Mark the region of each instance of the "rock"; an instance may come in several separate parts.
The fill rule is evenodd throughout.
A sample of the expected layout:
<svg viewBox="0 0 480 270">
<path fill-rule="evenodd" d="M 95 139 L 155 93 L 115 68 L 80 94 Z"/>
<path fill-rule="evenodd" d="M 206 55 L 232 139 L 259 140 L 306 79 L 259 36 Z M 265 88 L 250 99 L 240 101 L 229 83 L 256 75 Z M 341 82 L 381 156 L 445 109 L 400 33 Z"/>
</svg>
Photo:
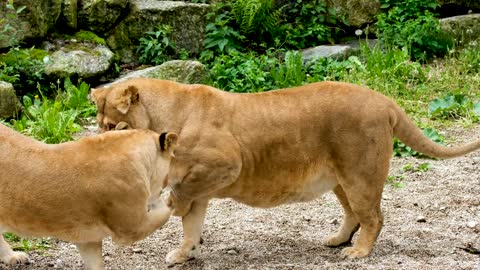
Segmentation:
<svg viewBox="0 0 480 270">
<path fill-rule="evenodd" d="M 0 118 L 7 118 L 15 116 L 18 112 L 20 108 L 20 104 L 17 98 L 12 84 L 2 81 L 0 81 Z"/>
<path fill-rule="evenodd" d="M 441 5 L 445 5 L 461 7 L 468 9 L 479 10 L 480 8 L 480 1 L 464 0 L 438 0 L 438 3 Z"/>
<path fill-rule="evenodd" d="M 334 225 L 338 225 L 338 220 L 337 219 L 333 219 L 329 221 L 329 223 Z"/>
<path fill-rule="evenodd" d="M 467 223 L 467 227 L 472 228 L 472 229 L 476 227 L 477 226 L 477 222 L 473 221 L 471 221 Z"/>
<path fill-rule="evenodd" d="M 73 48 L 65 47 L 64 49 L 54 52 L 50 57 L 51 61 L 45 66 L 45 73 L 48 75 L 59 78 L 65 78 L 73 75 L 77 75 L 81 78 L 89 78 L 101 76 L 108 71 L 114 59 L 114 55 L 113 52 L 103 45 L 91 45 L 91 47 L 84 45 L 78 45 L 78 48 Z"/>
<path fill-rule="evenodd" d="M 138 57 L 135 52 L 140 38 L 145 36 L 147 31 L 154 31 L 156 26 L 164 24 L 168 24 L 172 27 L 171 40 L 175 45 L 178 50 L 184 49 L 190 54 L 198 54 L 202 47 L 204 36 L 205 23 L 206 23 L 205 17 L 209 9 L 209 5 L 205 4 L 188 3 L 181 1 L 131 0 L 130 7 L 128 15 L 115 28 L 110 34 L 107 40 L 108 45 L 120 55 L 121 61 L 127 63 L 137 61 Z"/>
<path fill-rule="evenodd" d="M 419 215 L 416 220 L 418 222 L 422 223 L 426 222 L 426 218 L 422 215 Z"/>
<path fill-rule="evenodd" d="M 354 40 L 344 44 L 332 45 L 323 45 L 307 49 L 302 51 L 304 64 L 311 61 L 314 61 L 320 58 L 333 58 L 338 60 L 342 60 L 346 59 L 351 55 L 359 51 L 360 49 L 360 44 L 366 42 L 364 41 Z M 372 47 L 378 43 L 378 40 L 368 40 L 368 45 Z"/>
<path fill-rule="evenodd" d="M 118 21 L 118 20 L 127 7 L 129 0 L 80 0 L 78 14 L 79 28 L 84 29 L 88 29 L 94 32 L 102 34 L 110 30 Z"/>
<path fill-rule="evenodd" d="M 78 5 L 78 1 L 76 0 L 63 0 L 62 7 L 62 12 L 57 24 L 57 28 L 59 29 L 70 30 L 76 30 L 78 25 L 78 21 L 77 19 L 78 15 L 78 11 L 77 9 Z"/>
<path fill-rule="evenodd" d="M 237 248 L 233 247 L 234 248 L 230 248 L 227 250 L 227 254 L 231 255 L 235 255 L 239 254 L 239 252 Z"/>
<path fill-rule="evenodd" d="M 379 0 L 375 0 L 371 1 L 367 0 L 332 0 L 332 7 L 336 9 L 340 15 L 344 15 L 351 27 L 360 27 L 364 25 L 373 23 L 377 20 L 375 16 L 380 12 L 380 7 L 381 5 Z"/>
<path fill-rule="evenodd" d="M 143 249 L 141 248 L 134 248 L 131 250 L 135 253 L 139 253 L 143 252 Z"/>
<path fill-rule="evenodd" d="M 132 72 L 127 75 L 114 81 L 118 82 L 133 78 L 152 78 L 176 81 L 176 82 L 187 83 L 191 84 L 204 82 L 208 75 L 208 71 L 205 66 L 201 63 L 197 61 L 179 60 L 175 60 L 166 62 L 161 65 L 152 67 L 137 71 Z"/>
<path fill-rule="evenodd" d="M 449 32 L 459 42 L 463 44 L 467 44 L 471 41 L 476 40 L 480 38 L 480 14 L 469 14 L 467 15 L 463 15 L 445 18 L 440 20 L 442 30 Z"/>
<path fill-rule="evenodd" d="M 20 30 L 15 38 L 15 44 L 9 44 L 8 40 L 2 39 L 0 41 L 0 48 L 3 48 L 20 43 L 26 39 L 37 39 L 46 35 L 49 31 L 53 29 L 61 12 L 61 5 L 63 0 L 15 0 L 14 3 L 15 8 L 20 8 L 22 5 L 27 7 L 21 12 L 14 19 L 10 18 L 8 20 L 11 25 L 16 29 Z M 0 4 L 0 18 L 8 18 L 7 14 L 12 13 L 12 10 L 6 8 L 5 1 Z M 12 34 L 15 32 L 7 33 L 8 34 Z"/>
</svg>

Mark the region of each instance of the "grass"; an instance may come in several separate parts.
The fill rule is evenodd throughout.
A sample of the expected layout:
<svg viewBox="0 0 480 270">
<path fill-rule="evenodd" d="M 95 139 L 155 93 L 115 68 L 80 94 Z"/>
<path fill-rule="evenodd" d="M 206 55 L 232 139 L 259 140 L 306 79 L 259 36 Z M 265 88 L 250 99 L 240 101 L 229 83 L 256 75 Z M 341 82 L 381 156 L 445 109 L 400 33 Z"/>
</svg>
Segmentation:
<svg viewBox="0 0 480 270">
<path fill-rule="evenodd" d="M 50 248 L 51 247 L 51 243 L 50 239 L 46 238 L 36 239 L 27 239 L 21 238 L 14 234 L 10 233 L 4 233 L 3 236 L 7 242 L 11 244 L 13 250 L 18 251 L 28 252 L 34 250 L 45 250 Z"/>
</svg>

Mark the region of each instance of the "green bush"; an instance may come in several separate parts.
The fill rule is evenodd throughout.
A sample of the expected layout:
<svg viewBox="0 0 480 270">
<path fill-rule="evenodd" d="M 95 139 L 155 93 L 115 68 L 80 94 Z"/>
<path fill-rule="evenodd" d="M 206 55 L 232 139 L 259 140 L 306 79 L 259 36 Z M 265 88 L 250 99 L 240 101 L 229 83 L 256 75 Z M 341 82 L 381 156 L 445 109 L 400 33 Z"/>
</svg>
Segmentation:
<svg viewBox="0 0 480 270">
<path fill-rule="evenodd" d="M 439 21 L 436 19 L 433 12 L 439 5 L 435 0 L 381 0 L 383 12 L 377 16 L 377 34 L 382 42 L 388 47 L 407 47 L 411 55 L 414 59 L 426 60 L 434 56 L 444 56 L 454 44 L 453 39 L 441 30 Z"/>
<path fill-rule="evenodd" d="M 302 85 L 306 80 L 306 74 L 307 72 L 304 66 L 302 54 L 296 51 L 288 51 L 285 55 L 285 59 L 283 63 L 279 63 L 271 69 L 271 74 L 274 82 L 277 88 L 284 88 Z"/>
<path fill-rule="evenodd" d="M 34 97 L 24 96 L 22 102 L 23 108 L 23 114 L 17 119 L 12 120 L 10 126 L 26 135 L 30 136 L 48 143 L 58 143 L 72 140 L 72 135 L 81 130 L 80 122 L 81 118 L 91 116 L 95 114 L 95 108 L 88 99 L 89 86 L 83 82 L 77 87 L 73 85 L 69 79 L 65 79 L 63 91 L 58 85 L 56 98 L 52 100 L 41 94 Z"/>
<path fill-rule="evenodd" d="M 443 97 L 434 99 L 433 101 L 429 103 L 429 112 L 432 118 L 449 119 L 447 118 L 473 117 L 474 121 L 480 119 L 480 102 L 474 102 L 466 96 L 462 94 L 448 94 Z"/>
<path fill-rule="evenodd" d="M 152 64 L 157 65 L 161 64 L 166 61 L 172 59 L 176 54 L 176 48 L 174 43 L 170 40 L 169 35 L 172 31 L 170 26 L 166 25 L 163 25 L 156 27 L 154 31 L 150 31 L 146 32 L 146 36 L 139 39 L 139 44 L 137 48 L 137 52 L 140 56 L 139 60 L 141 64 Z"/>
<path fill-rule="evenodd" d="M 393 151 L 393 155 L 396 156 L 404 157 L 411 156 L 421 156 L 423 155 L 415 151 L 396 138 L 394 140 Z M 437 143 L 442 144 L 443 144 L 445 138 L 434 129 L 432 128 L 426 128 L 424 129 L 423 130 L 423 134 L 431 140 Z"/>
</svg>

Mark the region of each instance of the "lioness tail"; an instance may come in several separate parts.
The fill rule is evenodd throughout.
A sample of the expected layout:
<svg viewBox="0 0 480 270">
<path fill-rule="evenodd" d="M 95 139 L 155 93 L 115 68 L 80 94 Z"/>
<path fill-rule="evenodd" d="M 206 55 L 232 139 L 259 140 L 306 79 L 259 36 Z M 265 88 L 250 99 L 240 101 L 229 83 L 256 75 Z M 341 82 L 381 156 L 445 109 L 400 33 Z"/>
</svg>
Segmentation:
<svg viewBox="0 0 480 270">
<path fill-rule="evenodd" d="M 399 107 L 395 105 L 393 127 L 394 135 L 404 143 L 416 151 L 431 157 L 446 159 L 464 155 L 480 148 L 480 139 L 460 146 L 449 147 L 443 146 L 432 141 L 424 135 L 420 129 L 414 125 L 405 112 Z"/>
</svg>

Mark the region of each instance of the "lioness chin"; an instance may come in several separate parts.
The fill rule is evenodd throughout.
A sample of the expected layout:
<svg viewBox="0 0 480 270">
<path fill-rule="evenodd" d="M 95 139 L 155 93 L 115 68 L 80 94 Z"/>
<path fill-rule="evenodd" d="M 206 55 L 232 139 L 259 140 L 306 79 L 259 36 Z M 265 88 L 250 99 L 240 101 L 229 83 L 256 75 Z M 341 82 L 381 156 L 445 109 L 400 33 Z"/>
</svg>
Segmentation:
<svg viewBox="0 0 480 270">
<path fill-rule="evenodd" d="M 181 263 L 195 256 L 199 249 L 200 237 L 208 202 L 212 198 L 231 198 L 254 207 L 271 207 L 287 203 L 309 201 L 332 189 L 344 209 L 344 220 L 338 232 L 326 238 L 326 246 L 338 246 L 350 241 L 354 233 L 361 228 L 359 237 L 353 246 L 344 248 L 342 254 L 352 259 L 369 255 L 382 227 L 383 221 L 380 205 L 384 184 L 388 174 L 394 135 L 414 150 L 432 157 L 447 158 L 463 155 L 480 148 L 480 140 L 460 147 L 445 147 L 434 143 L 424 136 L 397 104 L 382 94 L 357 85 L 337 82 L 321 82 L 288 89 L 252 94 L 237 94 L 225 92 L 205 85 L 189 85 L 154 79 L 133 79 L 91 91 L 98 110 L 97 121 L 102 130 L 109 130 L 122 120 L 132 128 L 147 128 L 159 132 L 170 130 L 179 133 L 179 144 L 169 170 L 168 185 L 173 189 L 168 203 L 174 208 L 174 215 L 183 216 L 184 240 L 180 247 L 170 252 L 166 259 L 168 264 Z"/>
<path fill-rule="evenodd" d="M 29 237 L 43 237 L 48 236 L 75 243 L 87 268 L 96 270 L 103 269 L 102 248 L 102 239 L 111 236 L 115 242 L 125 245 L 144 238 L 166 223 L 171 215 L 171 211 L 159 196 L 164 185 L 170 162 L 171 155 L 177 136 L 173 133 L 158 134 L 147 130 L 118 131 L 82 139 L 78 141 L 52 145 L 48 145 L 27 137 L 0 124 L 0 199 L 0 261 L 6 264 L 15 264 L 29 261 L 27 255 L 21 252 L 14 252 L 3 238 L 2 233 L 10 232 Z"/>
</svg>

